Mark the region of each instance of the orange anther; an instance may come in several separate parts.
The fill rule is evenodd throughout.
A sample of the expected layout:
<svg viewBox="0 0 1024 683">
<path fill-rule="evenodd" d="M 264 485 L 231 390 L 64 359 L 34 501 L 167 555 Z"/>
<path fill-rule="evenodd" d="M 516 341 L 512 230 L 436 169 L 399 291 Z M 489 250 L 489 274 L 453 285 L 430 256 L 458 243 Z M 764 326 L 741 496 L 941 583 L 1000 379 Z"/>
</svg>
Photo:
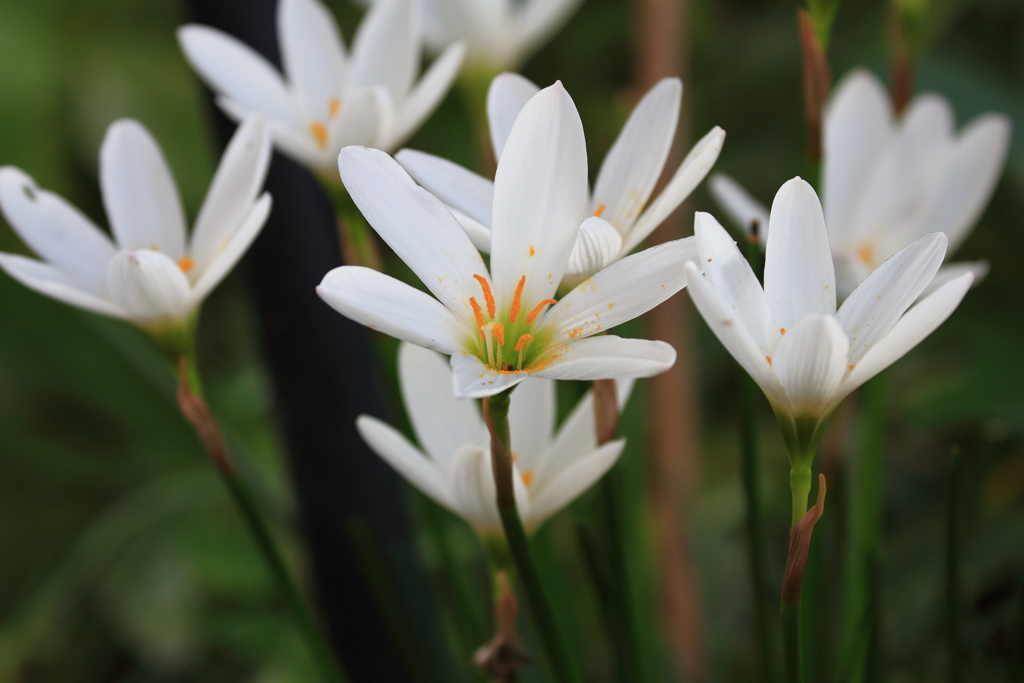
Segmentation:
<svg viewBox="0 0 1024 683">
<path fill-rule="evenodd" d="M 515 347 L 514 348 L 514 352 L 522 352 L 525 348 L 528 343 L 532 341 L 532 336 L 528 334 L 523 334 L 519 339 Z"/>
<path fill-rule="evenodd" d="M 483 291 L 488 314 L 492 319 L 495 317 L 496 311 L 495 301 L 488 282 L 484 276 L 477 274 L 472 275 L 480 284 Z"/>
<path fill-rule="evenodd" d="M 493 327 L 493 332 L 496 342 L 498 346 L 503 346 L 505 342 L 504 333 L 504 329 L 503 325 L 499 323 L 495 323 Z"/>
<path fill-rule="evenodd" d="M 186 256 L 179 260 L 177 264 L 181 270 L 185 273 L 187 273 L 193 268 L 195 264 L 192 258 Z"/>
<path fill-rule="evenodd" d="M 604 212 L 607 208 L 605 204 L 601 204 L 597 206 L 597 207 L 593 215 L 595 217 L 601 217 Z"/>
<path fill-rule="evenodd" d="M 483 328 L 484 323 L 482 312 L 480 307 L 475 298 L 470 296 L 469 301 L 474 314 L 475 320 L 478 328 Z M 482 329 L 480 331 L 482 338 L 484 335 Z"/>
<path fill-rule="evenodd" d="M 328 142 L 328 132 L 324 124 L 319 121 L 314 121 L 309 124 L 310 132 L 316 140 L 318 145 L 321 149 L 326 149 Z"/>
<path fill-rule="evenodd" d="M 530 486 L 533 480 L 534 475 L 533 475 L 532 471 L 523 471 L 521 474 L 521 478 L 525 486 L 528 487 Z"/>
<path fill-rule="evenodd" d="M 521 305 L 521 297 L 525 285 L 526 277 L 524 274 L 520 279 L 515 290 L 509 317 L 510 322 L 515 322 L 520 311 Z"/>
<path fill-rule="evenodd" d="M 329 116 L 332 118 L 340 112 L 341 108 L 341 101 L 337 97 L 333 97 L 328 100 L 328 106 Z"/>
<path fill-rule="evenodd" d="M 543 308 L 547 305 L 552 304 L 552 305 L 557 303 L 557 301 L 553 299 L 545 299 L 538 304 L 531 312 L 527 317 L 526 322 L 527 324 L 531 324 L 536 318 L 540 313 Z"/>
</svg>

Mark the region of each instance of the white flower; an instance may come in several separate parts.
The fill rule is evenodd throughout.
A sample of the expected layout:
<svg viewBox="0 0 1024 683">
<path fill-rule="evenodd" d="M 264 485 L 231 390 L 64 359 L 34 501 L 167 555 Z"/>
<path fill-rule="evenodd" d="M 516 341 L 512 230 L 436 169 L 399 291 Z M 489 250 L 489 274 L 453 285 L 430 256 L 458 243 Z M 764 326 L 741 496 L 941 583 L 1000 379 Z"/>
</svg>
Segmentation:
<svg viewBox="0 0 1024 683">
<path fill-rule="evenodd" d="M 689 294 L 712 331 L 763 390 L 771 402 L 791 448 L 805 451 L 814 444 L 825 419 L 845 396 L 916 346 L 953 312 L 974 280 L 971 273 L 961 274 L 911 306 L 934 277 L 944 257 L 947 239 L 941 232 L 927 235 L 901 250 L 869 274 L 836 312 L 835 278 L 823 213 L 812 187 L 798 177 L 781 186 L 770 213 L 763 291 L 748 263 L 724 229 L 709 214 L 697 213 L 695 228 L 703 277 L 693 262 L 685 264 Z"/>
<path fill-rule="evenodd" d="M 42 260 L 11 254 L 0 254 L 0 268 L 33 290 L 86 310 L 131 321 L 152 331 L 185 324 L 203 300 L 234 266 L 258 234 L 270 212 L 271 200 L 267 193 L 258 196 L 268 167 L 271 147 L 268 128 L 263 116 L 254 115 L 244 120 L 226 150 L 195 223 L 190 239 L 187 235 L 182 206 L 175 183 L 158 144 L 140 123 L 126 118 L 110 125 L 100 151 L 100 187 L 114 240 L 61 197 L 37 187 L 32 178 L 13 166 L 0 169 L 0 209 L 16 233 Z"/>
<path fill-rule="evenodd" d="M 377 419 L 362 414 L 356 424 L 364 440 L 413 486 L 472 525 L 482 535 L 503 534 L 497 507 L 488 431 L 475 402 L 457 400 L 450 392 L 451 372 L 439 354 L 405 343 L 399 350 L 399 375 L 404 402 L 421 450 L 412 445 L 401 433 Z M 518 509 L 526 529 L 533 531 L 599 480 L 618 461 L 626 440 L 612 441 L 597 447 L 593 400 L 589 391 L 557 430 L 554 380 L 529 379 L 512 395 L 509 416 L 511 445 L 514 460 L 513 477 Z M 617 389 L 620 411 L 629 395 L 632 382 L 622 382 Z"/>
<path fill-rule="evenodd" d="M 1007 116 L 991 113 L 976 117 L 958 133 L 954 130 L 955 118 L 949 101 L 934 92 L 916 96 L 902 116 L 896 117 L 888 94 L 874 74 L 859 68 L 849 74 L 836 86 L 824 114 L 823 138 L 822 197 L 840 296 L 845 297 L 874 269 L 905 246 L 929 232 L 942 232 L 948 237 L 950 254 L 960 246 L 989 200 L 1002 169 L 1010 142 L 1011 124 Z M 712 193 L 733 219 L 740 221 L 759 206 L 733 184 L 713 179 Z M 985 262 L 946 265 L 938 275 L 932 287 L 969 271 L 979 278 L 988 271 Z"/>
<path fill-rule="evenodd" d="M 693 238 L 667 243 L 623 259 L 578 286 L 558 302 L 553 299 L 576 240 L 587 202 L 587 159 L 581 121 L 573 102 L 559 82 L 531 98 L 513 127 L 496 174 L 493 208 L 493 247 L 489 268 L 451 213 L 436 197 L 417 185 L 393 159 L 382 152 L 355 147 L 343 149 L 339 159 L 340 174 L 352 198 L 377 233 L 414 272 L 433 296 L 376 271 L 357 267 L 340 267 L 327 274 L 317 291 L 334 308 L 351 319 L 384 333 L 452 356 L 455 394 L 475 398 L 496 394 L 532 375 L 545 378 L 586 380 L 652 376 L 672 366 L 676 356 L 671 346 L 662 342 L 596 335 L 646 312 L 683 287 L 682 263 L 696 252 Z"/>
<path fill-rule="evenodd" d="M 684 201 L 705 176 L 719 155 L 726 133 L 717 126 L 696 144 L 661 194 L 648 204 L 670 152 L 678 120 L 683 85 L 677 78 L 667 78 L 655 85 L 638 104 L 602 164 L 592 195 L 587 198 L 586 213 L 598 219 L 585 224 L 562 283 L 563 288 L 569 289 L 633 250 Z M 494 183 L 447 160 L 412 150 L 402 150 L 395 156 L 416 181 L 448 205 L 480 250 L 490 252 L 491 205 L 494 192 Z M 533 83 L 516 74 L 505 73 L 493 80 L 488 96 L 488 113 L 495 158 L 500 159 L 511 129 L 524 105 L 539 90 Z"/>
<path fill-rule="evenodd" d="M 421 49 L 420 6 L 418 0 L 381 0 L 369 11 L 356 34 L 351 55 L 347 54 L 333 16 L 318 0 L 282 0 L 278 6 L 278 35 L 284 70 L 284 76 L 261 55 L 232 36 L 206 26 L 190 25 L 179 28 L 178 39 L 191 65 L 217 94 L 217 102 L 227 114 L 237 119 L 257 110 L 268 115 L 274 140 L 283 152 L 314 169 L 332 172 L 338 153 L 346 145 L 358 144 L 391 150 L 412 134 L 446 94 L 458 72 L 464 52 L 463 45 L 450 45 L 417 83 Z"/>
</svg>

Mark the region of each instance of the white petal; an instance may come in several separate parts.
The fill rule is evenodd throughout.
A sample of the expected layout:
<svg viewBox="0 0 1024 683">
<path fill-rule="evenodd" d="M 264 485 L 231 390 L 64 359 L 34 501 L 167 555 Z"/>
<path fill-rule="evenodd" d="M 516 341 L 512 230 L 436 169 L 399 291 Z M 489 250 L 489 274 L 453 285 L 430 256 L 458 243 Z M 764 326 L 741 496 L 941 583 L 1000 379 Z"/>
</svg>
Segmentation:
<svg viewBox="0 0 1024 683">
<path fill-rule="evenodd" d="M 849 350 L 849 340 L 839 324 L 833 316 L 814 313 L 809 313 L 797 321 L 782 339 L 777 348 L 773 363 L 776 374 L 786 391 L 790 409 L 794 415 L 823 416 L 831 406 L 831 401 L 847 370 L 847 358 Z"/>
<path fill-rule="evenodd" d="M 461 42 L 449 46 L 434 62 L 400 104 L 399 123 L 395 138 L 388 141 L 387 149 L 392 149 L 402 143 L 420 127 L 423 122 L 436 108 L 451 88 L 460 70 L 465 54 L 465 46 Z"/>
<path fill-rule="evenodd" d="M 565 277 L 583 279 L 600 270 L 613 261 L 620 253 L 623 239 L 620 234 L 612 224 L 597 216 L 592 216 L 581 224 L 579 234 L 566 267 Z"/>
<path fill-rule="evenodd" d="M 519 43 L 516 55 L 521 62 L 530 56 L 560 29 L 582 2 L 582 0 L 529 0 L 522 10 L 522 15 L 519 31 Z"/>
<path fill-rule="evenodd" d="M 603 162 L 595 184 L 592 203 L 595 211 L 603 211 L 599 215 L 625 234 L 641 214 L 661 174 L 671 148 L 678 120 L 683 89 L 682 82 L 677 78 L 665 78 L 650 89 L 636 107 Z"/>
<path fill-rule="evenodd" d="M 385 88 L 380 86 L 373 88 L 357 88 L 350 91 L 339 114 L 329 125 L 329 141 L 326 147 L 320 149 L 320 155 L 324 163 L 332 168 L 340 150 L 349 145 L 380 145 L 380 139 L 389 124 L 388 121 L 394 118 L 394 106 L 390 96 Z"/>
<path fill-rule="evenodd" d="M 330 271 L 317 288 L 317 294 L 336 310 L 356 322 L 399 339 L 447 354 L 457 352 L 471 333 L 445 307 L 432 297 L 400 281 L 368 268 L 352 266 L 343 266 Z"/>
<path fill-rule="evenodd" d="M 564 380 L 624 379 L 650 377 L 664 372 L 675 363 L 676 353 L 672 346 L 664 342 L 625 338 L 607 335 L 587 338 L 561 346 L 539 361 L 543 369 L 531 374 L 537 377 Z"/>
<path fill-rule="evenodd" d="M 356 421 L 357 428 L 364 441 L 386 462 L 411 484 L 439 504 L 458 514 L 441 470 L 417 449 L 399 432 L 380 420 L 367 415 L 360 415 Z"/>
<path fill-rule="evenodd" d="M 184 319 L 191 311 L 189 304 L 189 283 L 184 273 L 165 253 L 145 250 L 119 252 L 109 263 L 107 287 L 111 297 L 126 313 L 130 319 L 143 323 Z"/>
<path fill-rule="evenodd" d="M 13 167 L 2 167 L 0 171 L 0 208 L 9 223 L 24 243 L 63 274 L 69 284 L 97 295 L 104 295 L 107 265 L 116 251 L 108 237 L 77 209 L 55 194 L 38 188 L 31 177 Z"/>
<path fill-rule="evenodd" d="M 766 248 L 764 283 L 765 298 L 773 317 L 772 329 L 790 328 L 807 313 L 819 313 L 832 316 L 836 311 L 835 278 L 832 258 L 821 207 L 813 188 L 800 178 L 794 178 L 783 185 L 775 197 L 770 214 L 769 237 Z"/>
<path fill-rule="evenodd" d="M 316 169 L 333 170 L 337 158 L 326 156 L 306 127 L 287 125 L 275 119 L 270 119 L 271 136 L 277 148 L 300 164 Z M 261 112 L 243 105 L 228 97 L 220 96 L 216 98 L 217 105 L 233 120 L 240 122 L 247 117 Z"/>
<path fill-rule="evenodd" d="M 684 267 L 686 275 L 687 289 L 695 305 L 709 327 L 726 349 L 757 383 L 772 401 L 787 407 L 785 393 L 769 362 L 732 306 L 726 302 L 710 282 L 701 275 L 694 263 L 688 262 Z"/>
<path fill-rule="evenodd" d="M 623 438 L 605 444 L 599 449 L 576 461 L 532 497 L 529 509 L 529 516 L 523 523 L 529 529 L 536 529 L 548 518 L 568 505 L 604 476 L 615 464 L 621 455 L 626 443 Z M 537 488 L 537 482 L 533 481 L 532 487 Z"/>
<path fill-rule="evenodd" d="M 397 101 L 402 101 L 409 91 L 419 69 L 420 45 L 420 15 L 418 3 L 413 0 L 376 0 L 358 28 L 353 43 L 353 75 L 357 83 L 365 86 L 384 85 Z"/>
<path fill-rule="evenodd" d="M 191 299 L 193 305 L 198 305 L 223 279 L 243 256 L 262 229 L 269 215 L 272 203 L 269 194 L 264 193 L 256 202 L 226 243 L 219 246 L 219 251 L 214 254 L 192 288 Z"/>
<path fill-rule="evenodd" d="M 216 29 L 199 25 L 187 25 L 178 29 L 177 36 L 182 49 L 191 65 L 212 89 L 246 107 L 248 111 L 263 112 L 272 119 L 291 127 L 299 127 L 300 123 L 294 109 L 288 89 L 276 68 L 254 50 L 234 37 Z"/>
<path fill-rule="evenodd" d="M 494 189 L 493 182 L 455 163 L 434 155 L 404 148 L 396 154 L 395 158 L 417 183 L 441 200 L 444 204 L 463 213 L 489 229 L 491 219 Z"/>
<path fill-rule="evenodd" d="M 864 69 L 855 69 L 845 76 L 835 87 L 824 114 L 822 174 L 822 197 L 830 238 L 837 244 L 856 239 L 851 234 L 860 197 L 877 162 L 893 133 L 893 114 L 888 94 L 882 83 L 870 72 Z"/>
<path fill-rule="evenodd" d="M 225 246 L 250 212 L 266 176 L 272 150 L 270 140 L 269 126 L 263 115 L 253 115 L 245 120 L 238 128 L 226 149 L 196 220 L 190 243 L 189 253 L 193 261 L 194 273 L 202 274 Z"/>
<path fill-rule="evenodd" d="M 878 341 L 849 374 L 833 402 L 837 402 L 852 391 L 899 359 L 929 335 L 951 315 L 970 288 L 974 277 L 971 273 L 966 273 L 947 283 L 912 307 L 907 312 L 886 336 Z"/>
<path fill-rule="evenodd" d="M 527 310 L 555 293 L 575 243 L 587 196 L 587 162 L 585 141 L 581 120 L 572 100 L 560 82 L 541 91 L 526 105 L 514 125 L 497 168 L 493 210 L 491 271 L 499 310 L 505 310 L 511 305 L 514 292 L 521 277 L 526 276 L 521 302 Z"/>
<path fill-rule="evenodd" d="M 623 247 L 623 252 L 627 253 L 637 246 L 659 226 L 692 192 L 708 173 L 718 157 L 725 139 L 725 131 L 716 126 L 694 146 L 665 188 L 644 212 L 627 235 Z"/>
<path fill-rule="evenodd" d="M 456 512 L 481 534 L 502 534 L 502 527 L 496 504 L 496 490 L 492 473 L 489 452 L 476 446 L 467 445 L 455 453 L 447 473 L 446 485 L 452 496 Z"/>
<path fill-rule="evenodd" d="M 529 376 L 527 372 L 497 372 L 487 367 L 474 355 L 460 351 L 453 351 L 451 357 L 451 365 L 453 374 L 452 389 L 456 396 L 463 398 L 483 398 L 494 395 L 521 382 Z"/>
<path fill-rule="evenodd" d="M 482 295 L 473 274 L 487 276 L 487 270 L 480 255 L 448 209 L 433 195 L 416 185 L 406 172 L 389 156 L 380 151 L 348 146 L 339 157 L 339 167 L 342 179 L 357 206 L 377 233 L 413 271 L 439 300 L 461 319 L 468 321 L 474 320 L 468 297 Z"/>
<path fill-rule="evenodd" d="M 497 75 L 491 82 L 487 96 L 487 112 L 491 137 L 495 158 L 500 160 L 502 152 L 516 119 L 529 100 L 539 92 L 539 88 L 531 81 L 518 74 L 508 72 Z"/>
<path fill-rule="evenodd" d="M 551 441 L 553 435 L 556 417 L 555 384 L 552 380 L 531 378 L 522 382 L 511 395 L 509 418 L 511 444 L 518 470 L 535 475 Z"/>
<path fill-rule="evenodd" d="M 404 403 L 417 438 L 429 456 L 445 470 L 456 451 L 466 443 L 486 447 L 489 442 L 488 433 L 475 402 L 456 399 L 451 390 L 451 372 L 448 360 L 434 352 L 409 343 L 402 343 L 398 356 L 398 370 Z"/>
<path fill-rule="evenodd" d="M 947 283 L 967 273 L 972 274 L 974 278 L 972 286 L 977 286 L 987 275 L 991 267 L 987 260 L 979 260 L 968 262 L 955 262 L 941 266 L 935 275 L 922 292 L 918 299 L 926 297 Z"/>
<path fill-rule="evenodd" d="M 771 316 L 762 287 L 746 258 L 726 231 L 709 213 L 697 212 L 695 219 L 695 237 L 700 253 L 698 267 L 704 270 L 708 281 L 741 321 L 743 326 L 753 339 L 762 355 L 770 355 L 778 341 L 780 330 L 770 330 Z"/>
<path fill-rule="evenodd" d="M 0 253 L 0 267 L 14 279 L 33 290 L 67 304 L 95 313 L 117 318 L 127 318 L 127 313 L 116 304 L 92 292 L 83 289 L 63 272 L 48 264 L 19 255 Z"/>
<path fill-rule="evenodd" d="M 950 161 L 949 170 L 939 185 L 930 216 L 922 223 L 927 230 L 944 232 L 950 240 L 950 253 L 954 252 L 966 237 L 988 202 L 1001 174 L 1009 147 L 1012 125 L 1009 118 L 1000 114 L 987 114 L 974 119 L 959 136 Z"/>
<path fill-rule="evenodd" d="M 343 106 L 342 98 L 346 77 L 344 45 L 334 18 L 325 6 L 316 0 L 280 0 L 277 16 L 280 48 L 284 71 L 290 81 L 302 95 L 312 118 L 325 122 L 331 117 L 332 100 Z"/>
<path fill-rule="evenodd" d="M 491 232 L 490 228 L 480 223 L 474 219 L 456 209 L 449 207 L 453 215 L 480 253 L 490 253 L 491 241 Z"/>
<path fill-rule="evenodd" d="M 182 207 L 176 185 L 158 144 L 141 124 L 131 119 L 122 119 L 111 124 L 103 141 L 100 154 L 100 181 L 105 209 L 118 245 L 122 250 L 158 249 L 176 262 L 184 257 L 186 232 Z"/>
<path fill-rule="evenodd" d="M 716 202 L 725 212 L 734 224 L 749 236 L 755 224 L 759 242 L 764 245 L 767 237 L 769 224 L 769 214 L 766 207 L 755 199 L 738 183 L 730 177 L 723 173 L 714 173 L 709 180 L 709 190 L 711 195 Z"/>
<path fill-rule="evenodd" d="M 576 287 L 548 312 L 542 323 L 544 328 L 553 330 L 552 339 L 580 339 L 602 332 L 641 315 L 669 298 L 685 286 L 682 264 L 697 257 L 696 240 L 691 237 L 662 244 L 629 256 L 600 271 Z"/>
<path fill-rule="evenodd" d="M 911 244 L 889 259 L 867 276 L 843 304 L 836 316 L 850 342 L 849 363 L 855 364 L 883 337 L 890 331 L 904 313 L 918 298 L 936 273 L 945 255 L 947 241 L 943 233 L 932 233 Z"/>
</svg>

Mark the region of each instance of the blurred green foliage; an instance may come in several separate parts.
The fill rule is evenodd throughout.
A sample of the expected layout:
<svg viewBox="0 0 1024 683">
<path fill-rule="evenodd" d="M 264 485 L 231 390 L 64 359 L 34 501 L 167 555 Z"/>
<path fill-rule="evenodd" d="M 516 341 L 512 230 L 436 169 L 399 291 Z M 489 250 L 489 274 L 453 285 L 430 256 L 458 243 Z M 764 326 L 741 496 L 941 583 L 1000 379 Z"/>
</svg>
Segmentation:
<svg viewBox="0 0 1024 683">
<path fill-rule="evenodd" d="M 255 681 L 266 683 L 314 680 L 302 647 L 244 531 L 194 437 L 175 411 L 173 377 L 143 334 L 125 325 L 84 314 L 39 296 L 2 276 L 0 291 L 0 682 Z M 891 681 L 944 680 L 943 561 L 949 454 L 953 442 L 963 446 L 965 621 L 962 637 L 970 681 L 1024 680 L 1024 364 L 1017 354 L 1024 336 L 1024 136 L 1018 134 L 996 196 L 958 257 L 990 259 L 993 270 L 946 325 L 887 373 L 891 391 L 885 470 L 884 555 L 880 577 L 883 635 L 881 655 Z M 159 139 L 177 177 L 188 213 L 193 217 L 212 174 L 214 160 L 199 89 L 173 39 L 183 11 L 173 0 L 0 0 L 0 163 L 18 165 L 105 225 L 96 179 L 97 150 L 108 122 L 125 115 L 140 119 Z M 694 138 L 716 124 L 729 131 L 719 165 L 766 201 L 788 177 L 810 174 L 805 159 L 796 3 L 782 0 L 689 0 L 690 67 L 684 101 Z M 703 455 L 691 518 L 713 681 L 760 681 L 746 568 L 738 469 L 737 386 L 734 362 L 698 322 Z M 899 5 L 913 16 L 918 89 L 935 89 L 952 99 L 959 122 L 990 109 L 1005 111 L 1024 130 L 1024 4 L 1016 0 L 934 0 Z M 202 313 L 200 357 L 213 405 L 299 564 L 303 563 L 269 391 L 243 280 L 234 275 L 212 297 Z M 632 10 L 629 0 L 587 0 L 577 16 L 524 70 L 539 84 L 562 78 L 581 111 L 595 170 L 638 94 L 631 84 Z M 581 533 L 603 536 L 596 491 L 551 522 L 537 537 L 541 568 L 570 627 L 571 645 L 594 681 L 612 680 L 614 665 L 605 641 L 600 602 L 580 552 Z M 487 636 L 486 579 L 475 537 L 457 520 L 416 494 L 412 496 L 422 534 L 418 548 L 446 608 L 447 638 L 457 659 L 466 658 Z M 611 479 L 628 501 L 628 560 L 649 675 L 667 681 L 668 657 L 658 629 L 645 453 L 645 396 L 640 389 L 623 420 L 630 447 Z M 836 676 L 843 509 L 842 486 L 835 485 L 819 532 L 817 593 L 823 618 L 814 665 L 821 681 Z M 844 2 L 837 15 L 829 52 L 836 76 L 861 63 L 887 76 L 886 2 Z M 785 456 L 770 410 L 763 404 L 761 429 L 765 511 L 773 587 L 782 575 L 788 520 Z M 470 165 L 476 160 L 463 104 L 454 92 L 409 145 Z M 857 435 L 856 421 L 818 461 L 842 482 L 843 459 Z M 350 37 L 359 11 L 343 0 L 331 3 Z M 12 232 L 0 222 L 0 250 L 24 251 Z M 688 209 L 716 210 L 702 187 Z M 567 412 L 581 387 L 566 386 L 560 408 Z M 396 345 L 384 342 L 380 351 L 387 367 Z"/>
</svg>

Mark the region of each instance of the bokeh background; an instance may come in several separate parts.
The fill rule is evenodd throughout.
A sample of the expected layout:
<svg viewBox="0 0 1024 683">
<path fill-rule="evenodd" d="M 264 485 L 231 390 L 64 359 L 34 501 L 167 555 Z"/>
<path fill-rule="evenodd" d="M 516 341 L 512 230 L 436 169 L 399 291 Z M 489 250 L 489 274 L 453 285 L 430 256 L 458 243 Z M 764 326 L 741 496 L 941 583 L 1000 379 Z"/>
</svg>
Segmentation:
<svg viewBox="0 0 1024 683">
<path fill-rule="evenodd" d="M 213 681 L 314 681 L 305 651 L 200 446 L 175 409 L 173 378 L 145 335 L 128 326 L 67 308 L 0 276 L 0 681 L 67 683 Z M 888 413 L 885 436 L 883 550 L 876 575 L 879 681 L 946 681 L 945 568 L 952 449 L 958 445 L 963 621 L 960 635 L 968 681 L 1024 681 L 1024 287 L 1024 4 L 1016 0 L 900 0 L 923 17 L 914 27 L 918 90 L 937 90 L 952 100 L 959 124 L 986 110 L 1006 111 L 1018 132 L 992 202 L 958 256 L 990 259 L 991 273 L 943 327 L 882 377 Z M 184 3 L 170 0 L 0 0 L 0 163 L 19 166 L 105 225 L 97 182 L 96 154 L 107 124 L 124 115 L 140 119 L 159 139 L 180 186 L 189 217 L 196 214 L 216 161 L 211 111 L 173 36 L 189 16 Z M 690 40 L 684 101 L 692 139 L 717 124 L 729 133 L 718 166 L 766 201 L 792 175 L 808 175 L 795 2 L 780 0 L 689 0 L 686 33 Z M 733 360 L 697 322 L 701 440 L 688 522 L 695 561 L 708 681 L 763 681 L 758 667 L 742 522 L 737 423 L 738 380 Z M 212 405 L 298 565 L 307 565 L 248 280 L 233 273 L 203 308 L 199 354 Z M 632 82 L 636 34 L 629 0 L 586 0 L 576 17 L 522 71 L 540 85 L 562 79 L 581 111 L 594 170 L 639 95 Z M 486 577 L 477 541 L 463 524 L 410 490 L 399 504 L 418 522 L 414 550 L 436 597 L 442 649 L 414 668 L 423 681 L 475 681 L 462 662 L 487 638 Z M 544 528 L 535 546 L 589 681 L 616 680 L 602 621 L 601 593 L 581 560 L 581 537 L 602 532 L 593 493 Z M 678 677 L 659 624 L 645 443 L 648 398 L 639 390 L 623 420 L 630 447 L 614 474 L 628 505 L 627 557 L 644 647 L 654 681 Z M 834 476 L 809 575 L 820 621 L 812 653 L 815 681 L 838 680 L 839 599 L 842 564 L 844 458 L 855 457 L 859 420 L 848 410 L 849 425 L 818 460 Z M 861 64 L 889 79 L 888 3 L 849 0 L 840 9 L 829 54 L 836 77 Z M 761 407 L 761 460 L 770 580 L 777 587 L 784 562 L 789 512 L 785 454 L 766 402 Z M 474 166 L 476 157 L 463 101 L 454 91 L 409 145 Z M 349 39 L 362 10 L 344 0 L 329 1 Z M 0 251 L 25 250 L 0 218 Z M 394 344 L 379 340 L 382 376 L 389 378 Z M 702 186 L 685 210 L 717 210 Z M 402 410 L 391 394 L 391 412 L 400 423 Z"/>
</svg>

